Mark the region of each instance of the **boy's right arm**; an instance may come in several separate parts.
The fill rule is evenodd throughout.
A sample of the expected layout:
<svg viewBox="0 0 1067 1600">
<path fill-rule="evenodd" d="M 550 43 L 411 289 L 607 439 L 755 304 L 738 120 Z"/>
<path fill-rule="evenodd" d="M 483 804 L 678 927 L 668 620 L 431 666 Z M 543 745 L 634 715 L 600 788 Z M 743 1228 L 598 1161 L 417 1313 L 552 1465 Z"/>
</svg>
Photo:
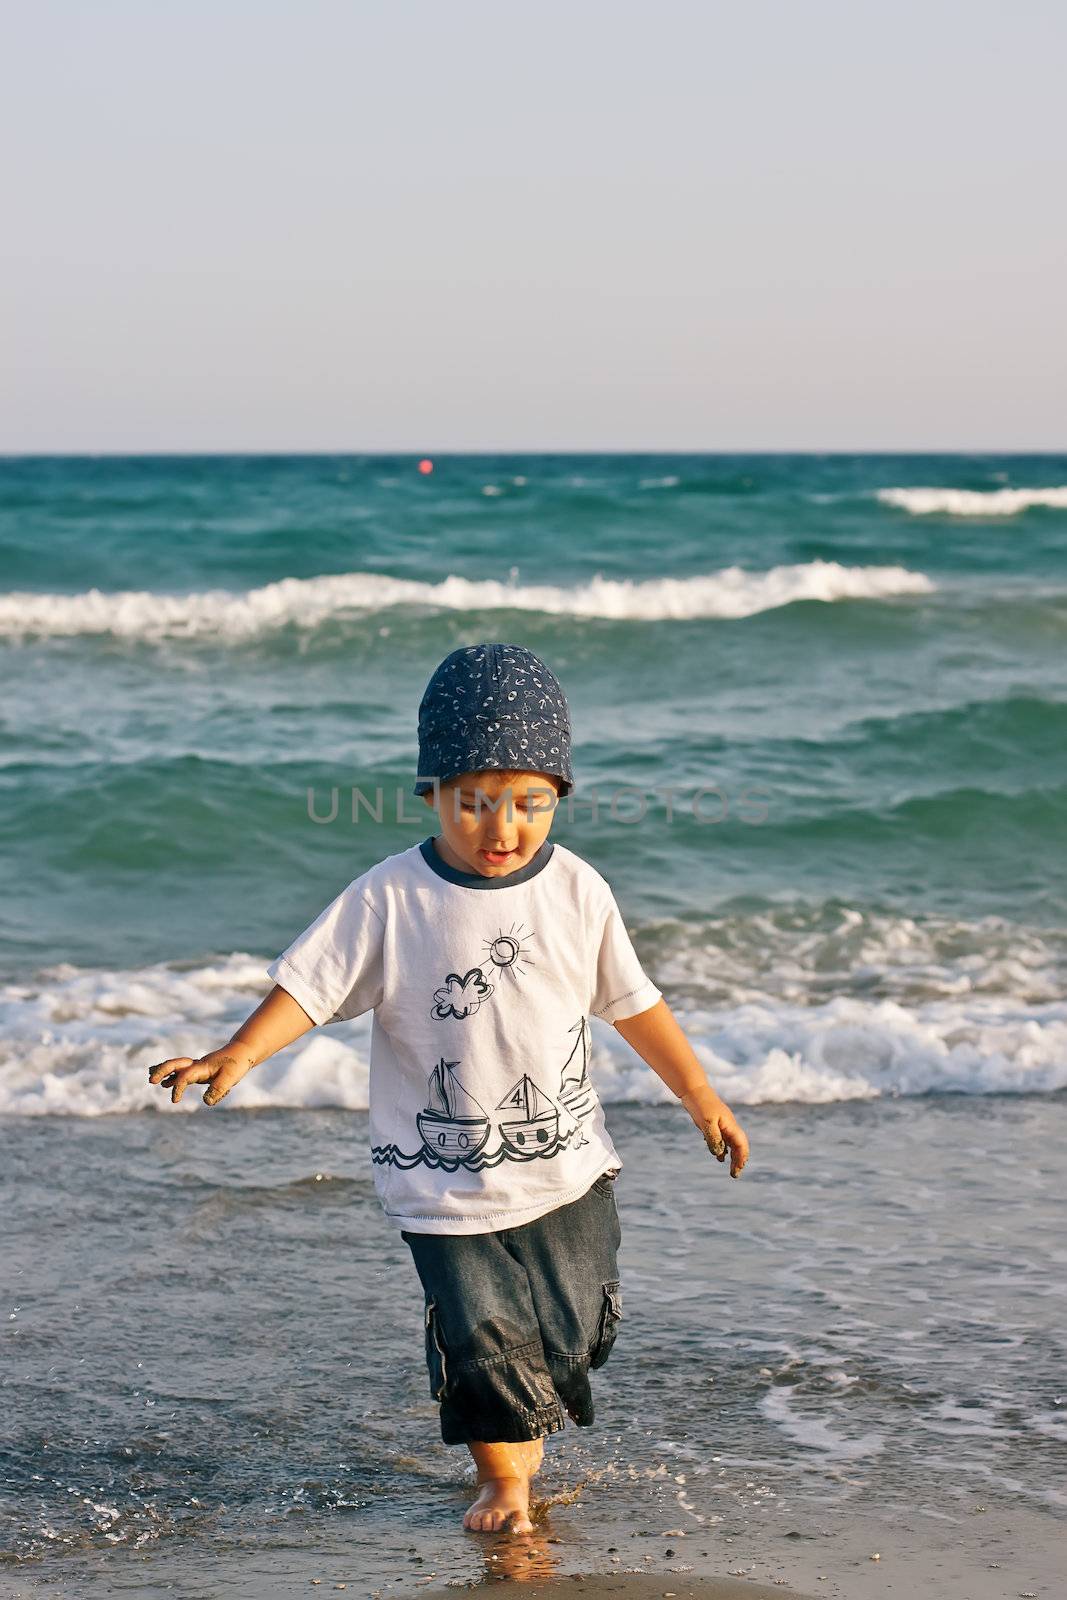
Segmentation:
<svg viewBox="0 0 1067 1600">
<path fill-rule="evenodd" d="M 188 1084 L 208 1082 L 209 1086 L 203 1097 L 204 1104 L 214 1105 L 254 1067 L 317 1025 L 285 989 L 276 984 L 257 1009 L 237 1030 L 226 1045 L 199 1058 L 173 1058 L 149 1068 L 149 1082 L 171 1088 L 171 1103 L 177 1104 Z"/>
</svg>

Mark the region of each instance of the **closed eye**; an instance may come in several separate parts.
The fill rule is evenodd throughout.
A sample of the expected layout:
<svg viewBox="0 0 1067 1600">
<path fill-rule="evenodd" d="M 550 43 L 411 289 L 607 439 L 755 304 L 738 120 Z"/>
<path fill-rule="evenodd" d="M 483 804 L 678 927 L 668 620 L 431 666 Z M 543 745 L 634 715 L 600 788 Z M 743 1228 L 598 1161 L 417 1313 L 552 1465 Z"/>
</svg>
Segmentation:
<svg viewBox="0 0 1067 1600">
<path fill-rule="evenodd" d="M 520 804 L 516 809 L 525 809 L 528 815 L 535 815 L 549 810 L 551 808 L 547 805 L 537 805 L 529 803 L 524 805 Z M 461 810 L 473 812 L 476 808 L 475 802 L 461 802 Z M 484 811 L 489 812 L 489 807 L 482 806 Z M 499 808 L 503 811 L 506 808 Z"/>
</svg>

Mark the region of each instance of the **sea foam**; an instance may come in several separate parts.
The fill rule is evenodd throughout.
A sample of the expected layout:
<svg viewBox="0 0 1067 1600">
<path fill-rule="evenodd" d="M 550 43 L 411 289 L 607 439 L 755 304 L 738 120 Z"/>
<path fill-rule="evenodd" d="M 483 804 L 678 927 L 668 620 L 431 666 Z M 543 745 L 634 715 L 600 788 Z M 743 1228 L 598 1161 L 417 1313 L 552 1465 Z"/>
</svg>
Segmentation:
<svg viewBox="0 0 1067 1600">
<path fill-rule="evenodd" d="M 736 1105 L 796 1102 L 815 1104 L 952 1091 L 970 1094 L 1049 1093 L 1067 1087 L 1067 1003 L 970 991 L 906 1005 L 895 999 L 840 993 L 818 1004 L 757 991 L 752 973 L 735 997 L 713 1005 L 681 997 L 672 1005 L 717 1091 Z M 64 963 L 0 986 L 0 1113 L 94 1115 L 170 1107 L 169 1092 L 148 1083 L 149 1066 L 175 1056 L 196 1056 L 221 1046 L 270 989 L 265 960 L 239 953 L 198 963 L 161 963 L 125 972 L 83 968 Z M 219 1108 L 283 1107 L 367 1109 L 371 1018 L 369 1014 L 354 1021 L 314 1030 L 248 1074 Z M 615 1030 L 593 1019 L 592 1075 L 603 1102 L 668 1102 L 671 1093 Z M 203 1086 L 192 1087 L 177 1109 L 190 1112 L 201 1105 Z"/>
<path fill-rule="evenodd" d="M 1067 486 L 1046 488 L 1002 488 L 986 492 L 944 487 L 887 488 L 877 492 L 877 498 L 882 502 L 916 515 L 943 514 L 953 516 L 1012 516 L 1034 507 L 1067 510 Z"/>
<path fill-rule="evenodd" d="M 189 638 L 238 639 L 290 625 L 311 629 L 348 612 L 382 612 L 398 606 L 421 606 L 458 611 L 507 610 L 604 619 L 647 621 L 745 617 L 803 600 L 880 599 L 930 593 L 935 586 L 926 575 L 898 566 L 847 567 L 833 561 L 818 560 L 755 572 L 732 566 L 713 573 L 677 579 L 608 579 L 599 574 L 579 586 L 531 585 L 449 576 L 436 584 L 368 572 L 285 579 L 241 593 L 217 590 L 181 595 L 143 591 L 90 591 L 71 595 L 12 591 L 0 596 L 0 637 L 101 634 L 134 639 Z"/>
</svg>

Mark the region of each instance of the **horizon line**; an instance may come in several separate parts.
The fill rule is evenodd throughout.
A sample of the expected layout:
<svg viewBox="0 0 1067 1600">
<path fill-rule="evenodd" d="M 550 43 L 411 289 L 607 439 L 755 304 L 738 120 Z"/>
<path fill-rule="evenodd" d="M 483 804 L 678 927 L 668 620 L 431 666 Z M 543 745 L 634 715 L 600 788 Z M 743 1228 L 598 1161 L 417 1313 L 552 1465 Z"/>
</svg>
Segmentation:
<svg viewBox="0 0 1067 1600">
<path fill-rule="evenodd" d="M 838 457 L 905 456 L 1067 456 L 1067 444 L 1061 447 L 961 447 L 911 446 L 862 448 L 753 447 L 702 449 L 677 449 L 633 448 L 537 449 L 526 447 L 511 449 L 386 449 L 324 448 L 120 449 L 89 450 L 81 449 L 0 450 L 0 461 L 44 460 L 199 459 L 268 458 L 275 457 L 288 459 L 377 458 L 446 460 L 475 458 L 530 457 L 652 456 L 702 459 L 744 456 Z"/>
</svg>

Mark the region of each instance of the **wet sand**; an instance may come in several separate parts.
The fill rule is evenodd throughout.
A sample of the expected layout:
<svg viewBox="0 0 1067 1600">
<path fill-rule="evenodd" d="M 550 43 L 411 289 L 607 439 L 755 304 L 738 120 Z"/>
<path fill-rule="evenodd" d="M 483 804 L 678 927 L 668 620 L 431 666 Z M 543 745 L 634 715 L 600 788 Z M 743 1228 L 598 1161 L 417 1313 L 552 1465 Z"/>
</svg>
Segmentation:
<svg viewBox="0 0 1067 1600">
<path fill-rule="evenodd" d="M 1059 1600 L 1067 1548 L 1067 1521 L 1023 1507 L 982 1502 L 962 1515 L 929 1511 L 837 1514 L 780 1527 L 772 1517 L 758 1534 L 691 1536 L 634 1530 L 607 1559 L 617 1565 L 604 1569 L 584 1534 L 582 1521 L 558 1506 L 550 1520 L 536 1517 L 532 1534 L 460 1532 L 456 1544 L 411 1517 L 412 1552 L 395 1562 L 385 1583 L 367 1582 L 366 1528 L 300 1544 L 296 1528 L 268 1549 L 203 1548 L 93 1551 L 49 1573 L 0 1574 L 2 1600 L 52 1594 L 65 1600 L 84 1600 L 102 1591 L 141 1600 L 216 1600 L 294 1600 L 343 1592 L 361 1600 L 451 1600 L 504 1583 L 533 1600 L 738 1600 L 785 1596 L 800 1600 L 899 1600 L 914 1593 L 935 1600 Z"/>
<path fill-rule="evenodd" d="M 732 1600 L 742 1595 L 762 1600 L 772 1595 L 822 1600 L 898 1600 L 909 1594 L 930 1595 L 932 1600 L 1015 1600 L 1022 1595 L 1047 1600 L 1062 1593 L 1062 1571 L 1067 1555 L 1067 1521 L 1038 1514 L 1023 1506 L 995 1506 L 989 1502 L 962 1516 L 918 1514 L 838 1514 L 784 1533 L 769 1523 L 763 1534 L 709 1547 L 703 1540 L 673 1538 L 652 1559 L 657 1565 L 639 1570 L 620 1565 L 615 1571 L 570 1571 L 582 1536 L 578 1527 L 565 1541 L 534 1535 L 485 1535 L 478 1577 L 441 1579 L 440 1570 L 420 1579 L 413 1574 L 373 1592 L 373 1600 L 419 1595 L 420 1600 L 445 1600 L 503 1581 L 521 1584 L 524 1600 L 563 1600 L 574 1593 L 595 1600 Z M 660 1567 L 667 1554 L 694 1563 L 690 1571 Z M 636 1551 L 631 1547 L 618 1560 L 632 1562 Z"/>
<path fill-rule="evenodd" d="M 573 1574 L 555 1581 L 522 1585 L 522 1594 L 529 1600 L 562 1600 L 562 1596 L 582 1594 L 589 1600 L 604 1600 L 616 1596 L 629 1600 L 690 1600 L 738 1600 L 742 1595 L 748 1600 L 779 1600 L 793 1596 L 800 1600 L 809 1600 L 790 1588 L 727 1577 L 719 1578 L 688 1575 L 681 1579 L 670 1573 Z M 438 1590 L 425 1589 L 418 1591 L 428 1600 L 454 1600 L 457 1591 L 455 1587 Z"/>
</svg>

